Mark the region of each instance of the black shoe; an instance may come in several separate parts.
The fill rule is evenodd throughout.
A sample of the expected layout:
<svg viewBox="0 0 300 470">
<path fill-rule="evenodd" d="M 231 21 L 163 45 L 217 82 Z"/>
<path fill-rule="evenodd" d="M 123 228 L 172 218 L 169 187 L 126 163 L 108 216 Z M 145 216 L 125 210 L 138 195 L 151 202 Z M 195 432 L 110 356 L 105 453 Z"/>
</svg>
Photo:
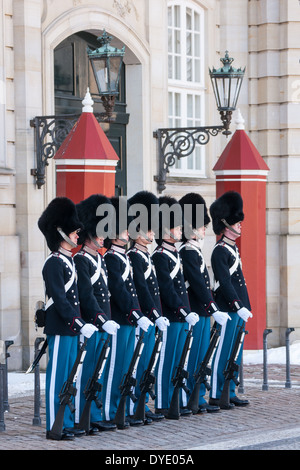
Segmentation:
<svg viewBox="0 0 300 470">
<path fill-rule="evenodd" d="M 180 416 L 184 417 L 189 416 L 192 414 L 192 411 L 186 407 L 182 407 L 181 409 L 180 407 Z"/>
<path fill-rule="evenodd" d="M 196 411 L 192 411 L 193 415 L 198 414 L 203 414 L 207 412 L 206 407 L 205 409 L 203 405 L 201 405 Z"/>
<path fill-rule="evenodd" d="M 160 415 L 162 414 L 165 418 L 166 417 L 169 411 L 169 409 L 167 408 L 162 408 L 158 409 L 155 409 L 155 414 Z"/>
<path fill-rule="evenodd" d="M 229 410 L 234 408 L 234 403 L 228 403 L 228 405 L 222 405 L 220 404 L 220 400 L 218 399 L 213 398 L 209 398 L 209 404 L 215 406 L 219 406 L 220 409 Z"/>
<path fill-rule="evenodd" d="M 66 431 L 68 433 L 73 433 L 75 437 L 81 437 L 85 435 L 86 435 L 86 434 L 85 430 L 78 428 L 74 427 L 76 428 L 65 428 L 64 431 Z"/>
<path fill-rule="evenodd" d="M 51 430 L 46 432 L 46 439 L 57 440 L 74 440 L 75 438 L 75 437 L 74 433 L 63 430 L 61 435 L 60 435 L 53 433 Z"/>
<path fill-rule="evenodd" d="M 129 422 L 127 421 L 127 417 L 126 420 L 124 423 L 125 424 L 118 424 L 118 423 L 116 424 L 117 428 L 117 429 L 122 430 L 129 428 Z"/>
<path fill-rule="evenodd" d="M 107 431 L 116 430 L 117 426 L 116 424 L 111 421 L 99 421 L 97 422 L 93 422 L 92 421 L 91 426 L 95 427 L 100 431 Z"/>
<path fill-rule="evenodd" d="M 230 399 L 230 403 L 234 404 L 235 406 L 242 407 L 249 405 L 249 401 L 245 399 L 241 399 L 236 396 L 235 396 L 231 398 Z"/>
<path fill-rule="evenodd" d="M 150 410 L 149 410 L 145 412 L 145 416 L 153 421 L 160 421 L 165 418 L 164 414 L 160 412 L 156 412 L 154 413 Z"/>
<path fill-rule="evenodd" d="M 96 427 L 91 425 L 91 426 L 88 433 L 86 434 L 91 435 L 98 435 L 99 433 L 99 429 Z"/>
<path fill-rule="evenodd" d="M 144 425 L 144 424 L 143 420 L 137 419 L 136 419 L 132 416 L 127 416 L 126 419 L 128 421 L 130 426 L 137 426 Z"/>
<path fill-rule="evenodd" d="M 206 403 L 199 405 L 198 413 L 208 412 L 209 413 L 218 412 L 220 409 L 221 408 L 217 405 L 213 405 Z"/>
</svg>

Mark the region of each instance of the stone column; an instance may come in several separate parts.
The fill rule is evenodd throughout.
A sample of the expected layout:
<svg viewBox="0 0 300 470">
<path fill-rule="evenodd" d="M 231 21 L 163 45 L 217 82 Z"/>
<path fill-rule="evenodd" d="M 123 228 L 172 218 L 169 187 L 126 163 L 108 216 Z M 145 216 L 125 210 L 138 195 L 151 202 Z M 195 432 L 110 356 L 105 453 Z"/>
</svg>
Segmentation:
<svg viewBox="0 0 300 470">
<path fill-rule="evenodd" d="M 41 12 L 42 2 L 38 0 L 14 0 L 13 5 L 14 32 L 15 99 L 18 104 L 15 111 L 16 125 L 16 137 L 15 141 L 16 157 L 16 197 L 17 229 L 20 239 L 20 253 L 21 265 L 20 269 L 21 281 L 21 312 L 22 312 L 20 333 L 22 341 L 22 347 L 23 367 L 26 369 L 33 357 L 33 346 L 36 333 L 33 320 L 36 301 L 42 299 L 43 289 L 41 272 L 44 260 L 44 240 L 37 226 L 37 221 L 44 208 L 43 198 L 44 192 L 36 187 L 34 178 L 31 174 L 31 169 L 35 167 L 34 131 L 30 126 L 30 120 L 37 115 L 42 115 L 41 58 Z"/>
<path fill-rule="evenodd" d="M 268 342 L 271 346 L 285 343 L 285 331 L 287 327 L 294 327 L 293 339 L 300 339 L 300 310 L 296 286 L 299 282 L 299 271 L 300 257 L 298 248 L 300 241 L 300 149 L 300 135 L 299 114 L 300 92 L 299 67 L 300 48 L 298 38 L 300 23 L 300 11 L 299 2 L 292 0 L 280 0 L 258 1 L 250 0 L 249 5 L 249 124 L 250 136 L 264 158 L 270 169 L 267 188 L 267 327 L 272 328 L 273 332 Z"/>
</svg>

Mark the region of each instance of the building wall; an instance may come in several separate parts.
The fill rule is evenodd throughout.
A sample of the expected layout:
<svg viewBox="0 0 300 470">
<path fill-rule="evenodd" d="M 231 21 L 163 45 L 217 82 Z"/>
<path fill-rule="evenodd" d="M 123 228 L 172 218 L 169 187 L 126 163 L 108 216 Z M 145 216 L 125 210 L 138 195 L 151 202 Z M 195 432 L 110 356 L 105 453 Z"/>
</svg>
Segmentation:
<svg viewBox="0 0 300 470">
<path fill-rule="evenodd" d="M 267 326 L 274 331 L 267 341 L 271 344 L 284 344 L 286 327 L 293 327 L 297 330 L 292 334 L 291 339 L 299 339 L 300 311 L 296 286 L 300 281 L 299 272 L 300 258 L 298 249 L 300 240 L 300 180 L 299 141 L 300 137 L 299 114 L 300 83 L 299 78 L 299 62 L 300 52 L 297 32 L 300 26 L 300 11 L 299 2 L 292 0 L 253 1 L 249 1 L 249 135 L 271 170 L 268 177 L 267 196 Z"/>
<path fill-rule="evenodd" d="M 16 135 L 15 122 L 14 57 L 13 10 L 12 1 L 5 1 L 1 0 L 0 5 L 0 131 L 0 259 L 0 338 L 4 340 L 13 340 L 17 354 L 14 363 L 16 367 L 21 367 L 21 346 L 22 342 L 21 325 L 20 287 L 21 283 L 20 270 L 20 238 L 17 230 L 16 211 L 16 162 L 15 139 Z"/>
<path fill-rule="evenodd" d="M 128 195 L 143 188 L 157 192 L 154 177 L 157 173 L 157 143 L 152 132 L 168 124 L 167 20 L 167 0 L 100 0 L 96 1 L 80 0 L 0 0 L 0 214 L 2 222 L 0 228 L 0 339 L 14 339 L 8 366 L 15 369 L 25 368 L 32 359 L 34 340 L 42 331 L 35 332 L 33 317 L 36 302 L 44 297 L 41 272 L 47 249 L 36 223 L 43 209 L 55 195 L 55 166 L 52 160 L 47 168 L 46 183 L 41 189 L 37 189 L 31 170 L 36 167 L 34 133 L 29 121 L 39 115 L 50 115 L 54 113 L 54 86 L 53 53 L 55 47 L 68 36 L 82 30 L 97 32 L 104 28 L 125 46 L 127 111 L 130 115 L 127 131 Z M 245 120 L 245 129 L 270 168 L 267 187 L 267 326 L 274 330 L 267 340 L 272 346 L 284 344 L 285 327 L 296 327 L 292 340 L 300 337 L 300 320 L 297 287 L 299 279 L 299 215 L 300 207 L 299 194 L 300 174 L 299 151 L 299 108 L 300 91 L 298 34 L 300 17 L 300 9 L 298 0 L 194 0 L 205 11 L 205 67 L 219 66 L 219 60 L 227 49 L 234 59 L 234 66 L 247 66 L 238 106 Z M 212 169 L 228 141 L 223 135 L 211 139 L 205 150 L 207 167 L 206 178 L 168 177 L 166 193 L 179 197 L 190 190 L 199 191 L 210 205 L 215 197 L 215 177 Z M 220 124 L 208 73 L 205 77 L 206 99 L 205 125 Z M 215 237 L 209 228 L 205 245 L 205 256 L 208 263 Z M 235 130 L 235 113 L 230 130 Z"/>
</svg>

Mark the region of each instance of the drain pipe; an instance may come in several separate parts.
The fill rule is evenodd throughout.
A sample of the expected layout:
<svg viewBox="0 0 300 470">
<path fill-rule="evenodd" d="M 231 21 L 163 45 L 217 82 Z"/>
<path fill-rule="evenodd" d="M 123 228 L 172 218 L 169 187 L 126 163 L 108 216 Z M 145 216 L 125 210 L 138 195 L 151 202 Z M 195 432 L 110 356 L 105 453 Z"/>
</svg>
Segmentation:
<svg viewBox="0 0 300 470">
<path fill-rule="evenodd" d="M 289 336 L 291 332 L 295 330 L 294 328 L 287 328 L 286 331 L 285 335 L 286 337 L 286 377 L 285 388 L 292 388 L 290 377 L 290 347 Z"/>
<path fill-rule="evenodd" d="M 262 390 L 266 391 L 269 389 L 268 385 L 268 381 L 267 362 L 267 335 L 272 332 L 272 329 L 265 329 L 263 333 L 263 381 Z"/>
</svg>

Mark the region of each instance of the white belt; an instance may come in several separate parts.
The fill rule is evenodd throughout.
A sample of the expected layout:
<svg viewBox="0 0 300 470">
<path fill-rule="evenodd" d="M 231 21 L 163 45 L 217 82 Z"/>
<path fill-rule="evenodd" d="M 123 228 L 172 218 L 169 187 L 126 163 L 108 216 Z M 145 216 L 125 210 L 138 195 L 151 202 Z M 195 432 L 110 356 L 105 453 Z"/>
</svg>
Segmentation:
<svg viewBox="0 0 300 470">
<path fill-rule="evenodd" d="M 66 293 L 68 291 L 74 282 L 75 278 L 75 268 L 74 263 L 71 263 L 64 255 L 60 254 L 60 256 L 66 264 L 67 264 L 71 271 L 71 277 L 64 287 Z M 49 298 L 45 306 L 45 310 L 47 310 L 54 302 L 52 297 L 50 298 Z M 51 254 L 47 259 L 46 261 L 52 256 Z"/>
<path fill-rule="evenodd" d="M 235 258 L 234 264 L 231 266 L 229 270 L 230 276 L 236 271 L 238 267 L 241 263 L 240 256 L 239 258 L 239 253 L 229 246 L 225 244 L 223 246 L 228 249 Z M 219 288 L 220 284 L 220 282 L 218 281 L 214 281 L 213 290 L 215 291 Z M 216 244 L 214 248 L 215 249 L 219 244 Z"/>
</svg>

